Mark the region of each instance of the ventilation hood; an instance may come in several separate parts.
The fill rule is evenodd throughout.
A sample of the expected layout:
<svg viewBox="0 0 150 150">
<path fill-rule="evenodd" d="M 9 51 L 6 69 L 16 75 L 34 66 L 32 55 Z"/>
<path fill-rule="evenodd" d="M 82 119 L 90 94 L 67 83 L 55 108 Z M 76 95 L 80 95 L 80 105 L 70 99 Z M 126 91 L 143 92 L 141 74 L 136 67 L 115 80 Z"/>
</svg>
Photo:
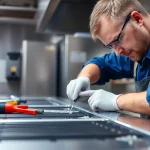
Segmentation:
<svg viewBox="0 0 150 150">
<path fill-rule="evenodd" d="M 37 31 L 40 32 L 45 32 L 47 31 L 53 33 L 66 33 L 85 32 L 89 32 L 89 18 L 93 8 L 97 1 L 98 0 L 39 0 L 38 9 L 38 16 L 39 18 L 37 24 Z"/>
</svg>

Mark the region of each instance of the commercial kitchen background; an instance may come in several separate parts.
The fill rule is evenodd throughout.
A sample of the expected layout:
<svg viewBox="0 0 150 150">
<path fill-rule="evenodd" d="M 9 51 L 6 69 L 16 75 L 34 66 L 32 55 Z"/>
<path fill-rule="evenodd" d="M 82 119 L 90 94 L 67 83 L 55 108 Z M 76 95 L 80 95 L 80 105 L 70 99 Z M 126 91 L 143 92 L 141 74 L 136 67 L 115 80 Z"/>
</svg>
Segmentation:
<svg viewBox="0 0 150 150">
<path fill-rule="evenodd" d="M 56 96 L 67 97 L 65 92 L 66 86 L 70 80 L 75 78 L 81 69 L 82 65 L 88 60 L 93 57 L 102 55 L 111 51 L 104 48 L 100 42 L 94 42 L 91 38 L 88 25 L 89 19 L 89 15 L 93 7 L 97 0 L 69 1 L 61 1 L 57 0 L 53 1 L 47 0 L 7 0 L 0 0 L 0 73 L 0 95 L 2 96 L 6 95 L 27 96 Z M 124 79 L 125 80 L 111 81 L 103 87 L 95 86 L 93 89 L 102 88 L 115 93 L 134 91 L 133 81 Z M 13 72 L 10 68 L 14 65 L 12 60 L 8 57 L 8 53 L 14 54 L 19 52 L 22 56 L 22 60 L 18 60 L 16 67 L 22 73 L 18 75 L 20 79 L 10 78 L 15 75 L 11 72 Z M 147 10 L 149 8 L 149 1 L 144 0 L 143 3 Z M 19 69 L 18 62 L 21 66 Z"/>
<path fill-rule="evenodd" d="M 140 114 L 134 114 L 130 112 L 104 112 L 106 111 L 93 112 L 86 101 L 79 101 L 73 105 L 73 102 L 68 99 L 66 95 L 66 87 L 70 80 L 76 78 L 82 67 L 85 62 L 95 56 L 100 56 L 111 51 L 104 48 L 100 41 L 93 41 L 89 32 L 89 17 L 94 6 L 97 0 L 0 0 L 0 102 L 2 102 L 0 105 L 0 149 L 5 150 L 20 150 L 47 150 L 51 149 L 58 150 L 62 149 L 81 150 L 87 150 L 92 149 L 97 150 L 101 149 L 110 150 L 136 150 L 138 149 L 143 150 L 150 149 L 150 120 L 145 118 L 140 118 Z M 117 94 L 134 91 L 133 79 L 113 80 L 103 86 L 92 86 L 93 89 L 97 89 L 102 88 Z M 148 11 L 150 1 L 145 0 L 140 0 Z M 16 102 L 23 103 L 19 106 L 15 106 Z"/>
</svg>

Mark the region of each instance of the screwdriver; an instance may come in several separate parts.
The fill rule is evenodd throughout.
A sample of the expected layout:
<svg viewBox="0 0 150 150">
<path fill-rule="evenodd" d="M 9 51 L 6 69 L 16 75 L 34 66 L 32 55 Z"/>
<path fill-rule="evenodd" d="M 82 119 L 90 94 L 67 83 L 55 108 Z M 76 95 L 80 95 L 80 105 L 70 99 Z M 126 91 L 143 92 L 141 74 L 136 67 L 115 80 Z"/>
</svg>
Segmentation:
<svg viewBox="0 0 150 150">
<path fill-rule="evenodd" d="M 6 103 L 14 105 L 18 105 L 22 103 L 26 103 L 26 100 L 13 100 L 9 99 L 11 100 L 0 100 L 0 105 L 2 103 Z"/>
<path fill-rule="evenodd" d="M 75 100 L 74 100 L 71 106 L 69 113 L 70 115 L 72 112 L 72 110 L 74 106 L 78 99 L 78 98 Z"/>
<path fill-rule="evenodd" d="M 10 98 L 11 98 L 13 102 L 10 102 L 10 104 L 18 105 L 22 103 L 26 103 L 27 101 L 13 95 L 11 95 Z"/>
<path fill-rule="evenodd" d="M 75 104 L 79 99 L 80 98 L 88 98 L 92 96 L 95 92 L 97 90 L 89 90 L 81 92 L 80 91 L 78 98 L 75 100 L 73 102 L 70 109 L 69 113 L 70 115 Z"/>
<path fill-rule="evenodd" d="M 28 110 L 28 105 L 14 105 L 6 103 L 0 103 L 0 114 L 5 114 L 18 113 L 31 114 L 29 115 L 43 114 L 44 112 L 44 110 L 29 109 Z"/>
</svg>

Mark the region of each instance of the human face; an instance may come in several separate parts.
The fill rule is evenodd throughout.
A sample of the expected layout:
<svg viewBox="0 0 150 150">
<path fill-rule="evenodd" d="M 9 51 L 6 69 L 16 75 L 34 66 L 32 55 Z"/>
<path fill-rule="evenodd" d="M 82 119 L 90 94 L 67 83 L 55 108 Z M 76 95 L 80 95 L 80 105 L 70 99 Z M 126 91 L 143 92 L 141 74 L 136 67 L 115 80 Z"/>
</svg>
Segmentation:
<svg viewBox="0 0 150 150">
<path fill-rule="evenodd" d="M 149 45 L 149 33 L 145 26 L 143 25 L 144 19 L 140 14 L 139 12 L 135 11 L 133 12 L 132 12 L 127 16 L 123 25 L 122 24 L 122 27 L 120 23 L 115 23 L 108 19 L 109 18 L 103 17 L 102 20 L 103 24 L 101 24 L 100 29 L 98 34 L 98 38 L 104 43 L 110 43 L 108 44 L 104 44 L 107 46 L 112 47 L 116 55 L 123 55 L 128 57 L 134 61 L 138 61 L 142 59 L 146 52 Z M 130 24 L 128 23 L 131 19 L 131 23 Z M 118 29 L 120 29 L 120 31 L 118 34 Z M 132 15 L 132 19 L 131 17 Z"/>
</svg>

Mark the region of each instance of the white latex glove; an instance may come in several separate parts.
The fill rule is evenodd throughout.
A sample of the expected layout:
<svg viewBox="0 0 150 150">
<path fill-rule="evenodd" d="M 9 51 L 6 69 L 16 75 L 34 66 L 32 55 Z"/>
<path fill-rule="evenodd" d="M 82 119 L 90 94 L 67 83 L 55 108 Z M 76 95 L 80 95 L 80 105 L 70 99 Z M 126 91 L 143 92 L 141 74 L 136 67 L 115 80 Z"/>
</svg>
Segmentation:
<svg viewBox="0 0 150 150">
<path fill-rule="evenodd" d="M 117 101 L 116 103 L 117 98 L 121 95 L 116 95 L 114 94 L 101 89 L 99 90 L 91 90 L 80 93 L 80 97 L 84 97 L 88 96 L 92 95 L 91 96 L 88 100 L 88 102 L 90 106 L 92 109 L 93 110 L 95 111 L 99 109 L 107 111 L 116 111 L 120 110 L 117 105 Z"/>
<path fill-rule="evenodd" d="M 79 95 L 80 92 L 83 91 L 90 90 L 90 80 L 86 77 L 79 77 L 79 78 L 72 80 L 71 80 L 67 86 L 66 92 L 70 100 L 74 100 L 73 101 L 77 99 Z"/>
</svg>

